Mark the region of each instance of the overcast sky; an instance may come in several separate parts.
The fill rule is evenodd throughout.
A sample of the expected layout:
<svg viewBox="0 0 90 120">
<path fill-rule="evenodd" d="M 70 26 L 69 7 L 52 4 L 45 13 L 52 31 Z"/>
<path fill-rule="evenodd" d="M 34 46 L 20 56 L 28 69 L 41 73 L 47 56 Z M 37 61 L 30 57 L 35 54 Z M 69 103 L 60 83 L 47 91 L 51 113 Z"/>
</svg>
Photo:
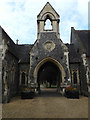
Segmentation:
<svg viewBox="0 0 90 120">
<path fill-rule="evenodd" d="M 13 40 L 15 43 L 17 38 L 18 40 L 19 38 L 19 44 L 33 44 L 37 38 L 37 16 L 47 2 L 51 2 L 50 3 L 54 8 L 60 16 L 60 26 L 59 24 L 60 32 L 60 37 L 64 43 L 69 43 L 70 39 L 71 27 L 73 27 L 77 30 L 87 30 L 88 28 L 88 1 L 90 0 L 1 0 L 0 3 L 0 24 L 2 27 Z"/>
</svg>

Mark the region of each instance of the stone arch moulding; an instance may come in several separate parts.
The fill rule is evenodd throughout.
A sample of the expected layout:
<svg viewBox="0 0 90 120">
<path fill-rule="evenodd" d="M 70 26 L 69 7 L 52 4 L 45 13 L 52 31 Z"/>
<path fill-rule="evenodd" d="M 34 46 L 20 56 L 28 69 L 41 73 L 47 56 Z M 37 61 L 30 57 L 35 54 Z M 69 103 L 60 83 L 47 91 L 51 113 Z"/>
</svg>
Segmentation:
<svg viewBox="0 0 90 120">
<path fill-rule="evenodd" d="M 41 18 L 41 20 L 46 20 L 47 18 L 48 15 L 50 20 L 56 19 L 54 15 L 50 12 L 47 12 L 43 14 Z"/>
<path fill-rule="evenodd" d="M 46 58 L 40 61 L 37 65 L 34 70 L 33 76 L 34 78 L 34 82 L 37 83 L 37 79 L 38 71 L 42 65 L 48 61 L 53 62 L 55 65 L 56 63 L 56 65 L 59 69 L 61 71 L 62 79 L 62 84 L 64 81 L 64 77 L 66 77 L 66 75 L 65 71 L 63 67 L 58 61 L 53 58 L 49 57 Z"/>
</svg>

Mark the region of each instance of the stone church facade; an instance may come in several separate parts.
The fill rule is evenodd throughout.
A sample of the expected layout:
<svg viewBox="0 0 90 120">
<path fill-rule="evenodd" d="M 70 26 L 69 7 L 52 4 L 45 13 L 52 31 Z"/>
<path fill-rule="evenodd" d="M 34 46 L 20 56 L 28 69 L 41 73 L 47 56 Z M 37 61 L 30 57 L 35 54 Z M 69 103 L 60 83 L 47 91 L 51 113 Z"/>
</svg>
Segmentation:
<svg viewBox="0 0 90 120">
<path fill-rule="evenodd" d="M 70 44 L 64 44 L 60 37 L 59 29 L 59 25 L 60 19 L 58 14 L 54 9 L 48 1 L 37 17 L 37 39 L 34 44 L 24 44 L 20 45 L 19 43 L 15 44 L 13 41 L 3 29 L 4 28 L 0 27 L 0 55 L 2 55 L 0 59 L 2 60 L 1 64 L 0 64 L 2 69 L 0 73 L 2 77 L 2 101 L 7 103 L 8 102 L 9 102 L 12 97 L 17 95 L 19 93 L 20 87 L 25 86 L 23 85 L 27 86 L 32 83 L 35 87 L 39 88 L 41 83 L 47 81 L 51 80 L 51 84 L 55 83 L 57 85 L 57 89 L 63 86 L 65 84 L 63 83 L 68 83 L 72 85 L 78 86 L 79 90 L 80 90 L 80 94 L 87 95 L 90 91 L 90 75 L 89 71 L 90 67 L 90 31 L 86 30 L 75 30 L 72 26 L 71 31 L 71 33 Z M 51 21 L 52 29 L 45 29 L 45 24 L 48 18 Z"/>
</svg>

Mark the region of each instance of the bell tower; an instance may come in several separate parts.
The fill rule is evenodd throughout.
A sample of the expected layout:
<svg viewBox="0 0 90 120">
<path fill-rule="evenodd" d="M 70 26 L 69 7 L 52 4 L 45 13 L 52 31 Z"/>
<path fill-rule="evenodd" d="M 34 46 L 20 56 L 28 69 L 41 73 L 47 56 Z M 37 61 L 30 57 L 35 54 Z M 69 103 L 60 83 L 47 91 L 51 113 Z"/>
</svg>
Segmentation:
<svg viewBox="0 0 90 120">
<path fill-rule="evenodd" d="M 58 38 L 60 38 L 59 29 L 59 22 L 60 22 L 58 13 L 56 12 L 49 2 L 46 3 L 46 4 L 38 15 L 37 18 L 37 38 L 40 38 L 40 33 L 43 32 L 56 32 Z M 52 25 L 50 25 L 51 27 L 49 29 L 45 28 L 47 21 L 50 21 L 48 22 Z"/>
<path fill-rule="evenodd" d="M 45 76 L 44 78 L 40 77 L 44 75 L 43 74 L 48 77 L 46 78 L 49 79 L 50 79 L 49 75 L 53 76 L 49 73 L 51 71 L 49 68 L 49 72 L 45 73 L 47 72 L 43 71 L 44 72 L 40 72 L 45 69 L 45 70 L 48 71 L 46 66 L 44 69 L 44 65 L 49 67 L 49 63 L 53 66 L 51 63 L 53 63 L 57 68 L 58 77 L 56 75 L 56 82 L 58 78 L 58 84 L 59 83 L 63 83 L 65 79 L 68 80 L 70 78 L 69 69 L 68 49 L 66 45 L 64 44 L 60 38 L 59 29 L 59 22 L 60 22 L 58 13 L 54 10 L 54 9 L 50 4 L 48 1 L 41 11 L 37 17 L 37 39 L 34 44 L 30 52 L 30 79 L 31 83 L 34 83 L 39 86 L 37 87 L 39 88 L 40 83 L 39 78 L 45 79 Z M 49 21 L 49 25 L 47 24 Z M 52 77 L 51 79 L 53 79 Z M 59 86 L 59 84 L 57 85 Z"/>
</svg>

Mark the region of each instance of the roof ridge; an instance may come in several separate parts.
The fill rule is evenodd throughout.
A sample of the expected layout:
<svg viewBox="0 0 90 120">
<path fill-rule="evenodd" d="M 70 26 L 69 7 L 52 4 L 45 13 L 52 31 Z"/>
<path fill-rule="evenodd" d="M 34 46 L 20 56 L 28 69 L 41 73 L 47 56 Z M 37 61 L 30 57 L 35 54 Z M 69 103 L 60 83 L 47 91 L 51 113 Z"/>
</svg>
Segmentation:
<svg viewBox="0 0 90 120">
<path fill-rule="evenodd" d="M 18 44 L 18 46 L 30 45 L 34 45 L 32 44 Z"/>
<path fill-rule="evenodd" d="M 74 30 L 77 31 L 82 31 L 80 32 L 86 31 L 90 31 L 90 30 Z"/>
</svg>

